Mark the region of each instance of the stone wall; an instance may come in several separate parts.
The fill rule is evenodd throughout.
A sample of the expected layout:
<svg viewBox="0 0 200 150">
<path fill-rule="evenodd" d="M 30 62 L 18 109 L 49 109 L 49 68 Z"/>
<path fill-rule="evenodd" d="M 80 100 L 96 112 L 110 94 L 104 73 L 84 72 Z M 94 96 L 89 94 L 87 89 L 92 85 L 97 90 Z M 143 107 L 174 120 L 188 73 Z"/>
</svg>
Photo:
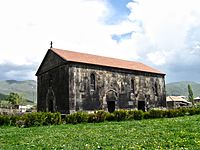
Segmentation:
<svg viewBox="0 0 200 150">
<path fill-rule="evenodd" d="M 87 64 L 76 63 L 62 60 L 62 58 L 50 51 L 48 51 L 37 73 L 38 81 L 38 96 L 37 101 L 38 111 L 49 111 L 53 112 L 58 111 L 62 113 L 70 113 L 75 111 L 86 110 L 90 111 L 95 110 L 103 109 L 111 112 L 117 109 L 138 109 L 146 110 L 151 107 L 157 107 L 166 106 L 165 88 L 165 82 L 164 75 L 127 70 L 107 67 L 103 67 Z"/>
<path fill-rule="evenodd" d="M 81 110 L 94 110 L 103 109 L 108 110 L 108 105 L 114 105 L 116 109 L 134 109 L 140 107 L 139 105 L 145 105 L 145 110 L 151 107 L 166 107 L 165 88 L 165 82 L 164 75 L 153 74 L 134 71 L 130 71 L 119 69 L 113 69 L 106 67 L 102 67 L 90 65 L 74 63 L 69 65 L 69 98 L 70 110 L 71 112 Z M 95 78 L 95 83 L 93 86 L 91 79 L 92 73 Z M 139 109 L 144 109 L 143 107 Z"/>
<path fill-rule="evenodd" d="M 58 111 L 64 114 L 69 113 L 69 103 L 68 94 L 69 96 L 68 89 L 69 85 L 68 81 L 68 66 L 66 65 L 62 65 L 48 71 L 39 75 L 38 76 L 38 98 L 37 107 L 38 111 L 49 111 L 54 112 Z"/>
</svg>

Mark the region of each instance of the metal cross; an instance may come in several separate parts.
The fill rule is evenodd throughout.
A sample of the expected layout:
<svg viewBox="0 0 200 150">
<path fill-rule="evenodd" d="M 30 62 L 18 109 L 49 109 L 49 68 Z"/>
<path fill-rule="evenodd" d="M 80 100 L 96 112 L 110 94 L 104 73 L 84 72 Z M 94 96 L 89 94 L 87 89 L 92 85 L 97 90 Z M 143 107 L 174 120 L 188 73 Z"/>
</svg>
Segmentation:
<svg viewBox="0 0 200 150">
<path fill-rule="evenodd" d="M 50 48 L 53 48 L 53 45 L 52 47 L 53 43 L 51 40 L 50 44 Z"/>
</svg>

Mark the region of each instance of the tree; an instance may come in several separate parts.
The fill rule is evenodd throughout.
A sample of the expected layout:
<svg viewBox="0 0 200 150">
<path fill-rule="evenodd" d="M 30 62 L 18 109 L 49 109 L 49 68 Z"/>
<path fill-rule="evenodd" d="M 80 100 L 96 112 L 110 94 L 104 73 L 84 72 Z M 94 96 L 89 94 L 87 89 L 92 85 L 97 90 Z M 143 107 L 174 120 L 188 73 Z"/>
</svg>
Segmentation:
<svg viewBox="0 0 200 150">
<path fill-rule="evenodd" d="M 12 92 L 7 96 L 6 100 L 10 102 L 10 103 L 14 105 L 19 104 L 23 101 L 23 100 L 22 96 L 17 93 Z"/>
<path fill-rule="evenodd" d="M 194 98 L 192 88 L 190 84 L 188 84 L 188 99 L 191 103 L 192 102 L 193 105 L 194 103 Z"/>
</svg>

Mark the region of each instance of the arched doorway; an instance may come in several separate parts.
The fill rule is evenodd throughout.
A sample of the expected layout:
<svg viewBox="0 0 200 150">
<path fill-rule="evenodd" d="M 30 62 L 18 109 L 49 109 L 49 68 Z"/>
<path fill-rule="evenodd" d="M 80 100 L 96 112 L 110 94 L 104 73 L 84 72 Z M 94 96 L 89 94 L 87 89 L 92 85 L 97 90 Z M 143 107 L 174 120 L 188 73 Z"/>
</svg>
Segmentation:
<svg viewBox="0 0 200 150">
<path fill-rule="evenodd" d="M 140 110 L 145 111 L 145 101 L 138 101 L 138 110 Z"/>
<path fill-rule="evenodd" d="M 55 95 L 53 90 L 51 86 L 48 90 L 46 98 L 47 106 L 46 104 L 47 108 L 47 111 L 50 112 L 55 112 L 56 111 L 55 107 L 55 103 L 56 99 L 55 101 Z"/>
<path fill-rule="evenodd" d="M 113 112 L 115 111 L 117 99 L 117 92 L 114 90 L 110 90 L 108 91 L 107 91 L 106 95 L 106 99 L 108 112 L 112 113 Z"/>
</svg>

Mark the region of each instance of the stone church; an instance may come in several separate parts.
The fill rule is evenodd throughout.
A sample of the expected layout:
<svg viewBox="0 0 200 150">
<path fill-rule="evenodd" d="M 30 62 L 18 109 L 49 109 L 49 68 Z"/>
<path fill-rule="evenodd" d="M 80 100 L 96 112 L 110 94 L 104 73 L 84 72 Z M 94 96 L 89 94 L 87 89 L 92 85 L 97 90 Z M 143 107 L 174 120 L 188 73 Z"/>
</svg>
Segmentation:
<svg viewBox="0 0 200 150">
<path fill-rule="evenodd" d="M 37 92 L 38 90 L 37 105 L 38 111 L 60 112 L 63 114 L 71 113 L 77 111 L 84 111 L 105 110 L 111 112 L 118 109 L 137 109 L 146 110 L 153 107 L 166 107 L 165 74 L 155 69 L 141 63 L 137 62 L 118 59 L 94 55 L 53 48 L 50 48 L 47 52 L 36 74 L 37 78 Z"/>
</svg>

